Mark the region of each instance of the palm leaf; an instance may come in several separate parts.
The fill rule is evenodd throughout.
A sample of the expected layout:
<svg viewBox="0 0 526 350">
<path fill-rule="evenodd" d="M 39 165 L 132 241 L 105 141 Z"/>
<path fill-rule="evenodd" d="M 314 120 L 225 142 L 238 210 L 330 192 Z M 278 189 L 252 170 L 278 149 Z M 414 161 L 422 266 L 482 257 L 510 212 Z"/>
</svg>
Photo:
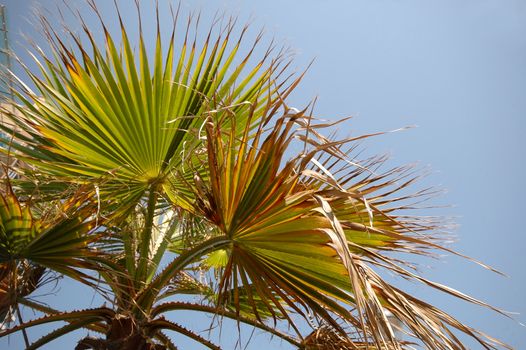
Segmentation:
<svg viewBox="0 0 526 350">
<path fill-rule="evenodd" d="M 29 205 L 22 205 L 7 182 L 7 192 L 0 195 L 0 262 L 4 263 L 14 260 L 26 259 L 34 263 L 59 271 L 72 271 L 72 267 L 85 267 L 77 258 L 95 255 L 89 248 L 89 244 L 99 237 L 95 234 L 91 234 L 99 218 L 93 218 L 93 209 L 97 205 L 90 200 L 91 193 L 84 188 L 79 190 L 79 194 L 62 203 L 59 212 L 51 217 L 34 218 Z"/>
<path fill-rule="evenodd" d="M 220 302 L 234 305 L 238 316 L 246 302 L 251 305 L 254 317 L 259 320 L 258 310 L 265 309 L 276 318 L 275 309 L 287 318 L 291 311 L 304 315 L 306 310 L 317 315 L 343 336 L 348 334 L 335 319 L 342 318 L 348 321 L 359 336 L 351 341 L 356 344 L 369 344 L 378 348 L 399 348 L 403 346 L 395 337 L 391 326 L 385 315 L 387 309 L 409 327 L 419 340 L 430 346 L 459 348 L 461 344 L 449 329 L 455 328 L 477 339 L 484 347 L 491 348 L 498 344 L 430 305 L 405 297 L 379 277 L 365 261 L 389 267 L 395 272 L 479 305 L 489 306 L 459 292 L 424 279 L 403 269 L 380 252 L 396 250 L 414 253 L 440 248 L 436 237 L 422 234 L 437 228 L 431 223 L 422 223 L 416 218 L 392 215 L 405 208 L 395 204 L 415 197 L 410 195 L 391 198 L 415 180 L 406 169 L 396 169 L 381 175 L 364 174 L 363 166 L 339 179 L 328 170 L 346 159 L 339 147 L 354 139 L 333 142 L 321 137 L 308 141 L 316 150 L 283 164 L 283 154 L 294 134 L 293 127 L 304 116 L 301 112 L 289 118 L 278 118 L 273 128 L 266 132 L 261 126 L 253 136 L 245 129 L 240 139 L 234 125 L 224 130 L 212 121 L 206 124 L 207 140 L 207 164 L 187 184 L 197 201 L 190 208 L 193 214 L 206 217 L 231 242 L 223 252 L 228 252 L 229 258 L 223 268 L 220 283 Z M 403 312 L 404 308 L 412 308 L 422 318 Z M 269 105 L 267 118 L 271 118 L 275 105 Z M 168 268 L 161 276 L 172 273 L 176 270 Z M 348 311 L 344 304 L 350 304 L 356 311 Z M 427 196 L 425 191 L 416 194 L 416 198 Z M 322 154 L 317 161 L 314 154 Z M 336 165 L 327 166 L 333 160 Z"/>
<path fill-rule="evenodd" d="M 3 322 L 22 299 L 31 294 L 43 283 L 43 275 L 47 269 L 65 274 L 75 279 L 88 283 L 93 278 L 78 270 L 82 268 L 96 268 L 96 263 L 89 258 L 98 255 L 89 248 L 90 244 L 98 238 L 92 231 L 95 226 L 96 219 L 93 219 L 93 204 L 88 200 L 90 193 L 83 190 L 83 194 L 60 204 L 59 214 L 48 215 L 40 213 L 41 218 L 35 218 L 30 205 L 24 205 L 20 203 L 9 182 L 5 180 L 6 193 L 0 193 L 0 268 L 2 272 L 0 295 L 0 315 Z"/>
<path fill-rule="evenodd" d="M 250 69 L 253 47 L 237 67 L 233 62 L 242 44 L 243 33 L 237 40 L 232 40 L 233 23 L 228 23 L 225 29 L 215 34 L 211 30 L 204 45 L 199 48 L 196 42 L 189 39 L 193 20 L 189 19 L 186 28 L 177 28 L 176 22 L 166 52 L 158 29 L 153 59 L 149 59 L 145 47 L 145 39 L 140 35 L 138 52 L 134 52 L 127 32 L 121 21 L 121 45 L 101 22 L 107 43 L 102 48 L 96 44 L 89 29 L 85 27 L 87 42 L 80 40 L 73 32 L 69 33 L 80 55 L 67 45 L 47 23 L 45 29 L 56 60 L 51 59 L 44 55 L 36 61 L 41 69 L 42 79 L 32 72 L 26 71 L 39 91 L 35 93 L 23 84 L 24 94 L 17 94 L 22 103 L 16 106 L 17 112 L 9 119 L 22 131 L 13 134 L 10 126 L 3 128 L 15 138 L 10 147 L 16 156 L 37 167 L 45 174 L 68 182 L 85 183 L 107 178 L 101 189 L 105 194 L 110 193 L 112 197 L 126 197 L 126 204 L 135 203 L 153 183 L 163 184 L 174 169 L 180 168 L 184 160 L 192 165 L 192 152 L 202 144 L 196 132 L 207 118 L 218 119 L 210 111 L 228 108 L 238 114 L 237 124 L 249 123 L 240 111 L 247 110 L 252 102 L 259 107 L 266 101 L 260 89 L 270 78 L 271 72 L 277 70 L 277 63 L 271 68 L 264 66 L 268 53 Z M 177 52 L 174 37 L 179 30 L 186 32 L 183 46 Z M 248 70 L 248 76 L 241 80 L 241 74 Z"/>
</svg>

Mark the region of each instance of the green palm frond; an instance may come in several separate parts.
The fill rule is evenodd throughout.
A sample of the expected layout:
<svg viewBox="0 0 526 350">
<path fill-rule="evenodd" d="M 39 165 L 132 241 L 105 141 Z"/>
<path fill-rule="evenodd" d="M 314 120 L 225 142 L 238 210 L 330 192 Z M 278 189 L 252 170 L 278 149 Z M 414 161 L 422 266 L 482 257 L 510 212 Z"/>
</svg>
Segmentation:
<svg viewBox="0 0 526 350">
<path fill-rule="evenodd" d="M 45 26 L 55 59 L 50 59 L 43 52 L 37 61 L 43 78 L 30 71 L 26 71 L 39 91 L 34 92 L 20 82 L 24 93 L 16 93 L 23 104 L 16 105 L 16 114 L 6 111 L 19 132 L 14 132 L 11 126 L 4 127 L 9 137 L 14 136 L 13 142 L 9 142 L 12 154 L 39 169 L 43 175 L 73 183 L 86 183 L 106 179 L 101 189 L 105 195 L 124 199 L 124 204 L 136 203 L 154 182 L 161 189 L 173 170 L 194 164 L 193 155 L 201 146 L 199 130 L 207 119 L 218 120 L 216 111 L 228 110 L 237 115 L 237 124 L 248 123 L 245 111 L 251 108 L 259 109 L 265 102 L 265 95 L 260 91 L 270 78 L 277 79 L 278 61 L 265 65 L 269 52 L 253 65 L 251 55 L 259 39 L 240 63 L 234 65 L 234 58 L 239 55 L 244 31 L 237 40 L 232 38 L 233 23 L 229 22 L 215 34 L 211 30 L 205 43 L 200 48 L 190 33 L 193 24 L 190 19 L 184 28 L 176 28 L 176 22 L 167 47 L 162 46 L 161 32 L 157 30 L 153 57 L 147 56 L 145 38 L 140 35 L 138 48 L 135 52 L 124 25 L 121 21 L 120 43 L 101 23 L 106 38 L 104 47 L 97 45 L 88 28 L 83 28 L 88 40 L 81 41 L 72 31 L 68 34 L 77 47 L 71 48 L 49 26 Z M 184 44 L 178 50 L 175 46 L 175 35 L 185 35 Z M 276 80 L 274 85 L 279 86 L 280 82 Z"/>
<path fill-rule="evenodd" d="M 97 255 L 88 246 L 99 238 L 94 231 L 97 222 L 102 223 L 102 219 L 97 218 L 93 210 L 97 205 L 90 199 L 91 193 L 83 189 L 80 196 L 75 196 L 60 204 L 61 208 L 57 214 L 35 218 L 32 213 L 30 205 L 22 205 L 8 183 L 6 193 L 0 193 L 0 262 L 4 263 L 25 259 L 59 272 L 72 272 L 74 267 L 86 267 L 85 263 L 79 259 Z"/>
<path fill-rule="evenodd" d="M 60 205 L 60 214 L 44 215 L 38 218 L 32 213 L 30 204 L 22 205 L 7 180 L 5 184 L 5 192 L 0 193 L 0 268 L 2 275 L 0 282 L 0 317 L 2 321 L 6 319 L 22 298 L 31 295 L 43 282 L 43 277 L 47 269 L 65 274 L 75 279 L 87 282 L 92 278 L 78 269 L 87 268 L 93 268 L 96 264 L 88 259 L 98 255 L 89 248 L 90 244 L 98 238 L 92 231 L 97 220 L 93 218 L 93 204 L 86 200 L 90 194 L 84 193 L 80 198 L 70 199 Z"/>
<path fill-rule="evenodd" d="M 273 313 L 276 307 L 283 316 L 289 317 L 285 306 L 305 316 L 301 307 L 307 308 L 338 327 L 336 323 L 326 310 L 332 310 L 351 320 L 352 315 L 334 300 L 346 301 L 354 297 L 342 288 L 348 285 L 349 277 L 345 267 L 338 262 L 338 253 L 329 245 L 334 243 L 326 232 L 332 230 L 331 221 L 316 211 L 319 205 L 314 198 L 315 191 L 304 186 L 300 181 L 301 169 L 313 154 L 294 160 L 282 165 L 284 152 L 292 139 L 295 118 L 278 118 L 274 127 L 266 136 L 262 125 L 268 120 L 263 120 L 252 142 L 248 137 L 249 131 L 245 130 L 245 137 L 238 141 L 234 132 L 225 132 L 211 123 L 207 124 L 208 160 L 210 187 L 198 201 L 195 207 L 221 230 L 223 234 L 231 239 L 230 258 L 220 282 L 221 298 L 233 303 L 239 308 L 239 295 L 245 295 L 254 307 L 254 315 L 258 317 L 254 294 L 267 306 L 268 312 Z M 269 105 L 269 114 L 282 103 L 278 100 L 275 105 Z M 224 293 L 228 290 L 233 290 L 233 295 Z"/>
<path fill-rule="evenodd" d="M 0 261 L 5 262 L 19 255 L 32 240 L 37 236 L 37 232 L 40 231 L 39 223 L 34 221 L 29 207 L 22 207 L 9 186 L 7 193 L 0 196 Z"/>
<path fill-rule="evenodd" d="M 362 168 L 358 167 L 341 178 L 336 177 L 314 156 L 328 154 L 328 159 L 345 161 L 339 148 L 350 140 L 331 142 L 321 138 L 308 142 L 317 146 L 315 150 L 284 163 L 283 154 L 296 132 L 294 128 L 304 116 L 300 114 L 279 118 L 270 130 L 259 129 L 252 136 L 247 128 L 242 139 L 233 125 L 225 130 L 211 121 L 206 124 L 207 138 L 207 165 L 202 167 L 207 174 L 199 172 L 188 186 L 197 198 L 191 209 L 195 215 L 205 217 L 219 229 L 220 238 L 231 243 L 211 254 L 228 254 L 228 261 L 221 269 L 219 288 L 219 301 L 234 305 L 239 314 L 248 301 L 257 320 L 261 309 L 277 318 L 276 310 L 287 318 L 291 312 L 305 315 L 315 314 L 341 334 L 347 334 L 336 319 L 342 318 L 351 324 L 358 337 L 351 341 L 381 348 L 399 348 L 403 346 L 395 337 L 385 313 L 389 310 L 410 329 L 425 344 L 446 349 L 460 347 L 461 343 L 451 335 L 450 326 L 473 336 L 488 348 L 494 348 L 496 343 L 464 326 L 453 318 L 432 306 L 410 298 L 383 280 L 366 262 L 382 265 L 401 275 L 421 282 L 476 304 L 488 306 L 459 292 L 424 279 L 398 265 L 396 260 L 382 254 L 383 251 L 423 252 L 441 248 L 429 233 L 438 227 L 432 223 L 421 222 L 418 218 L 394 215 L 406 207 L 397 203 L 428 195 L 425 191 L 413 195 L 395 196 L 416 179 L 405 169 L 397 169 L 378 175 L 373 172 L 361 177 Z M 416 318 L 402 310 L 409 308 L 423 317 Z M 355 311 L 350 311 L 344 304 L 351 306 Z M 274 110 L 272 104 L 267 111 Z"/>
</svg>

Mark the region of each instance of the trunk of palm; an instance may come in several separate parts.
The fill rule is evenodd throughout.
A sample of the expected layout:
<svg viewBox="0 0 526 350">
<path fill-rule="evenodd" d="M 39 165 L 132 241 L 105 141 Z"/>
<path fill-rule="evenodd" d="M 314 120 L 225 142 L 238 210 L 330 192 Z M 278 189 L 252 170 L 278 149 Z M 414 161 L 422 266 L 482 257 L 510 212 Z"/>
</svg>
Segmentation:
<svg viewBox="0 0 526 350">
<path fill-rule="evenodd" d="M 128 316 L 120 315 L 116 315 L 112 322 L 109 330 L 106 335 L 106 339 L 87 337 L 81 340 L 76 347 L 75 350 L 86 350 L 90 349 L 95 350 L 163 350 L 168 349 L 164 346 L 159 344 L 154 344 L 150 342 L 150 338 L 146 335 L 138 324 L 136 320 Z"/>
</svg>

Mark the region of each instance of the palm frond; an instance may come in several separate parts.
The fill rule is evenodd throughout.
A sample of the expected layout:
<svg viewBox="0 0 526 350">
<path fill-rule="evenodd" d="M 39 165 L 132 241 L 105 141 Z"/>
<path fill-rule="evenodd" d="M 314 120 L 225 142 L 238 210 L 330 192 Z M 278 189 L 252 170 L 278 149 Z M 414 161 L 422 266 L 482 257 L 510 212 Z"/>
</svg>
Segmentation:
<svg viewBox="0 0 526 350">
<path fill-rule="evenodd" d="M 454 328 L 476 338 L 484 347 L 493 348 L 498 343 L 463 325 L 450 316 L 430 305 L 404 297 L 376 274 L 366 261 L 377 261 L 395 272 L 479 305 L 487 305 L 452 289 L 427 280 L 402 268 L 381 252 L 396 250 L 413 253 L 442 248 L 433 232 L 438 227 L 432 223 L 422 223 L 416 218 L 393 214 L 406 208 L 395 204 L 432 193 L 424 191 L 413 195 L 395 196 L 416 180 L 407 169 L 396 169 L 381 175 L 370 173 L 360 177 L 364 170 L 360 165 L 339 179 L 329 171 L 348 159 L 339 147 L 355 140 L 330 141 L 322 137 L 307 142 L 315 149 L 284 164 L 283 154 L 296 132 L 293 125 L 305 126 L 303 113 L 277 119 L 273 127 L 266 132 L 261 126 L 266 124 L 282 101 L 276 101 L 267 108 L 268 113 L 255 134 L 250 135 L 247 128 L 240 139 L 233 126 L 225 130 L 211 121 L 206 124 L 207 140 L 207 162 L 188 184 L 196 199 L 191 210 L 196 215 L 205 217 L 232 243 L 224 250 L 229 257 L 223 268 L 219 285 L 220 302 L 234 305 L 237 313 L 241 312 L 241 296 L 246 297 L 256 319 L 263 303 L 268 313 L 276 317 L 276 309 L 292 322 L 289 315 L 292 311 L 305 316 L 314 314 L 343 335 L 347 334 L 337 321 L 339 317 L 350 323 L 359 336 L 353 343 L 373 344 L 378 348 L 399 348 L 403 345 L 395 337 L 392 327 L 385 314 L 388 310 L 411 329 L 415 337 L 429 346 L 459 349 L 462 345 L 449 329 Z M 402 312 L 403 308 L 413 308 L 422 318 Z M 322 165 L 324 155 L 328 155 L 325 164 L 335 163 L 331 166 Z M 354 311 L 344 308 L 345 303 L 351 305 Z"/>
<path fill-rule="evenodd" d="M 44 19 L 44 29 L 50 43 L 54 59 L 41 52 L 34 57 L 41 70 L 42 79 L 31 71 L 26 70 L 38 91 L 32 91 L 20 81 L 23 93 L 16 92 L 22 104 L 15 105 L 16 113 L 5 111 L 19 132 L 15 132 L 12 125 L 3 126 L 8 136 L 14 138 L 10 145 L 12 154 L 39 169 L 41 174 L 70 183 L 87 183 L 106 179 L 101 189 L 104 195 L 125 199 L 124 204 L 136 203 L 154 182 L 163 185 L 174 169 L 182 168 L 183 161 L 192 164 L 193 153 L 201 143 L 197 132 L 208 118 L 218 119 L 215 112 L 227 109 L 238 115 L 237 124 L 250 122 L 242 117 L 252 104 L 257 108 L 266 102 L 260 90 L 280 65 L 274 60 L 272 68 L 264 63 L 269 59 L 269 52 L 253 65 L 251 57 L 259 40 L 248 50 L 241 63 L 235 65 L 234 61 L 243 45 L 244 29 L 237 39 L 233 38 L 233 21 L 215 31 L 211 30 L 205 43 L 201 46 L 191 37 L 192 19 L 187 22 L 181 29 L 175 21 L 168 46 L 164 48 L 160 30 L 157 31 L 153 58 L 148 57 L 145 40 L 141 32 L 137 52 L 134 52 L 128 33 L 121 19 L 120 43 L 101 21 L 101 26 L 105 36 L 105 47 L 99 46 L 86 26 L 83 31 L 88 40 L 82 40 L 73 31 L 67 32 L 75 47 L 71 47 Z M 186 36 L 179 50 L 175 46 L 175 34 Z"/>
</svg>

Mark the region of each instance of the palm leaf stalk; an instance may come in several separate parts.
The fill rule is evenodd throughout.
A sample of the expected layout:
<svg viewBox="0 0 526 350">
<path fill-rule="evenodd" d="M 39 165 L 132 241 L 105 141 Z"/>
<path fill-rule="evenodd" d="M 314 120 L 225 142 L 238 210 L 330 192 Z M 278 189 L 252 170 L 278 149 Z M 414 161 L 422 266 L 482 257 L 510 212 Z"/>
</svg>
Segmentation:
<svg viewBox="0 0 526 350">
<path fill-rule="evenodd" d="M 440 221 L 415 217 L 404 213 L 435 193 L 429 190 L 406 194 L 419 177 L 409 166 L 382 171 L 383 157 L 360 162 L 353 154 L 358 141 L 376 134 L 346 139 L 330 139 L 322 133 L 333 125 L 320 123 L 307 112 L 289 108 L 286 101 L 302 80 L 287 73 L 290 61 L 285 50 L 276 50 L 272 42 L 259 58 L 261 35 L 246 47 L 247 26 L 238 31 L 234 20 L 216 20 L 200 46 L 198 42 L 199 18 L 181 19 L 180 8 L 173 12 L 173 30 L 165 38 L 157 11 L 153 53 L 149 54 L 138 2 L 138 42 L 136 46 L 116 6 L 120 33 L 112 33 L 93 1 L 88 1 L 105 37 L 100 45 L 82 16 L 78 15 L 83 35 L 66 27 L 66 38 L 42 18 L 49 50 L 37 48 L 34 57 L 39 73 L 26 69 L 30 84 L 18 79 L 13 110 L 5 109 L 8 120 L 2 127 L 6 135 L 4 153 L 17 160 L 16 177 L 4 181 L 14 185 L 1 197 L 2 235 L 2 278 L 18 279 L 17 296 L 1 307 L 9 311 L 15 301 L 44 313 L 43 317 L 19 323 L 1 332 L 1 337 L 36 326 L 62 321 L 67 323 L 32 343 L 28 348 L 35 349 L 79 328 L 94 330 L 101 336 L 81 338 L 76 349 L 176 349 L 176 345 L 166 332 L 176 332 L 214 350 L 221 347 L 185 325 L 179 311 L 194 311 L 261 329 L 301 349 L 408 349 L 412 343 L 395 335 L 395 330 L 430 349 L 465 349 L 455 332 L 462 332 L 476 339 L 486 350 L 507 346 L 469 327 L 439 309 L 400 290 L 382 279 L 378 272 L 381 268 L 484 307 L 492 306 L 416 274 L 409 263 L 393 257 L 393 253 L 431 255 L 441 248 Z M 84 310 L 60 311 L 26 299 L 36 286 L 34 275 L 20 272 L 28 265 L 37 274 L 45 269 L 68 275 L 99 290 L 109 305 Z M 44 225 L 16 199 L 29 196 L 39 204 L 61 203 L 67 217 Z M 387 318 L 388 313 L 403 326 L 396 326 Z M 291 149 L 304 149 L 289 159 Z M 187 295 L 198 297 L 188 302 Z"/>
</svg>

